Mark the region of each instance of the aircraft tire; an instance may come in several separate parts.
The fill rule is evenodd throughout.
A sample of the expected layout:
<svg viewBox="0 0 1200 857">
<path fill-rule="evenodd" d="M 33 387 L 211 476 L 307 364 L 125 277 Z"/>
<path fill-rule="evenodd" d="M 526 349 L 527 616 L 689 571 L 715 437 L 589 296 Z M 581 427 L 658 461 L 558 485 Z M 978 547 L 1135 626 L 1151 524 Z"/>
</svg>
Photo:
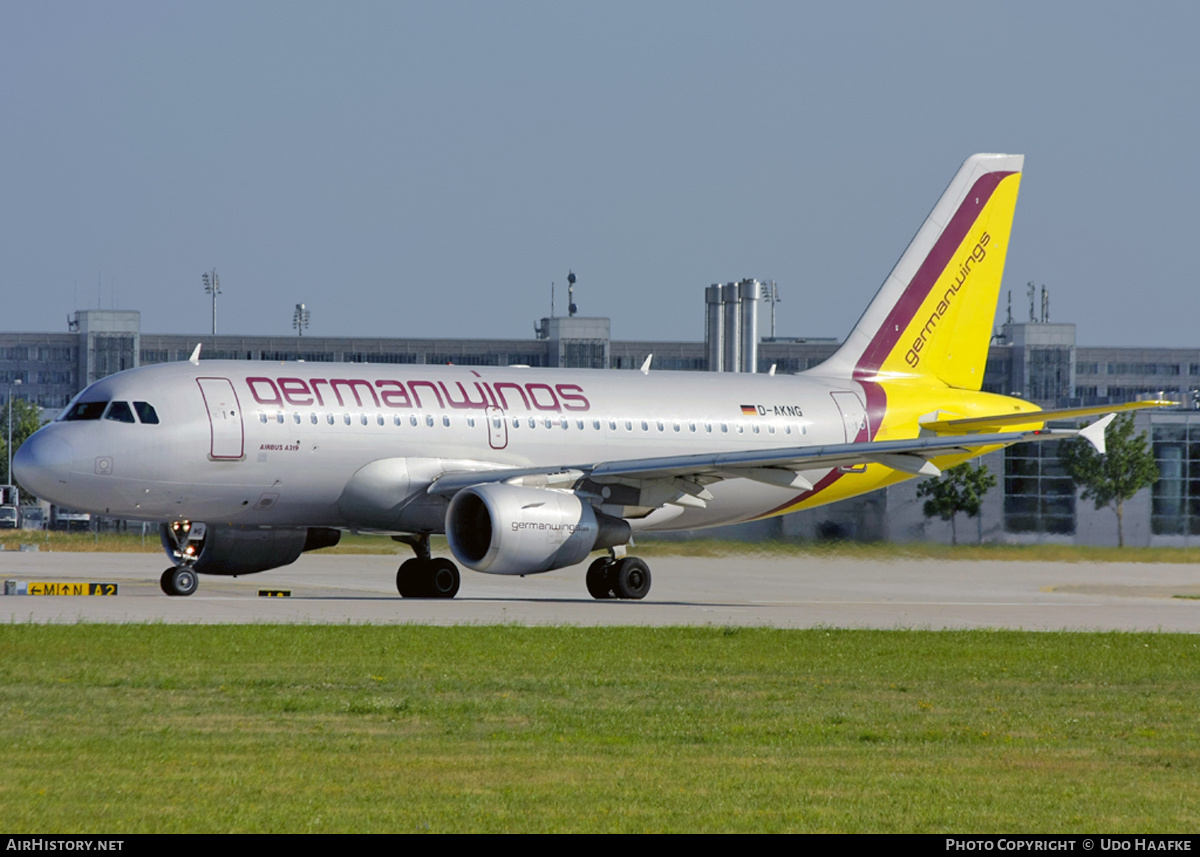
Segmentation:
<svg viewBox="0 0 1200 857">
<path fill-rule="evenodd" d="M 627 557 L 617 562 L 612 572 L 612 586 L 615 596 L 622 599 L 641 600 L 647 595 L 651 587 L 651 575 L 647 564 L 641 559 L 634 557 Z"/>
<path fill-rule="evenodd" d="M 450 599 L 456 596 L 459 589 L 461 580 L 458 568 L 451 560 L 443 558 L 434 558 L 426 563 L 426 597 Z"/>
<path fill-rule="evenodd" d="M 397 572 L 396 581 L 397 590 L 402 597 L 421 597 L 425 594 L 422 585 L 425 579 L 424 569 L 425 561 L 417 558 L 413 558 L 402 563 Z"/>
<path fill-rule="evenodd" d="M 170 596 L 190 596 L 198 589 L 198 579 L 195 571 L 185 566 L 178 566 L 167 569 L 160 578 L 160 585 L 164 593 Z"/>
<path fill-rule="evenodd" d="M 612 599 L 614 597 L 612 580 L 615 564 L 613 560 L 607 557 L 597 558 L 589 567 L 585 579 L 587 590 L 592 597 L 598 600 Z"/>
</svg>

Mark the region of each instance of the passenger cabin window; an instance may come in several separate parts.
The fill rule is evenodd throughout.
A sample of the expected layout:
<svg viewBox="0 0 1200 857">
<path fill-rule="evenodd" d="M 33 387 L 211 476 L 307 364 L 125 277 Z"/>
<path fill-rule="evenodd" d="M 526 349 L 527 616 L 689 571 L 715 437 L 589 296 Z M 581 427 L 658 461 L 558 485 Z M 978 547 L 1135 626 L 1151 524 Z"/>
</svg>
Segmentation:
<svg viewBox="0 0 1200 857">
<path fill-rule="evenodd" d="M 113 421 L 132 424 L 136 422 L 134 415 L 128 403 L 123 401 L 113 401 L 109 407 L 104 419 Z"/>
<path fill-rule="evenodd" d="M 67 421 L 88 420 L 96 420 L 100 419 L 108 403 L 106 402 L 79 402 L 62 418 Z"/>
</svg>

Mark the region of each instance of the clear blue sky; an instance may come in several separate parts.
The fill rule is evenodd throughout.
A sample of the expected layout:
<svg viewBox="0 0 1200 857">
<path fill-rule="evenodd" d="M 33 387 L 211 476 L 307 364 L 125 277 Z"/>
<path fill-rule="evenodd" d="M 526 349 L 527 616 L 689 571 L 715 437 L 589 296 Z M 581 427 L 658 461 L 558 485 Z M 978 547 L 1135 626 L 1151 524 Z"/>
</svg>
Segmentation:
<svg viewBox="0 0 1200 857">
<path fill-rule="evenodd" d="M 1050 286 L 1052 320 L 1077 322 L 1081 344 L 1200 346 L 1196 253 L 1200 180 L 1200 3 L 1055 3 L 351 2 L 5 2 L 0 5 L 0 330 L 61 331 L 70 312 L 95 306 L 141 309 L 143 332 L 202 333 L 211 324 L 200 273 L 216 267 L 225 293 L 218 303 L 218 332 L 287 334 L 295 302 L 310 305 L 313 335 L 529 337 L 556 280 L 563 310 L 567 269 L 576 270 L 581 313 L 612 316 L 614 338 L 702 339 L 704 286 L 749 276 L 779 281 L 779 334 L 844 337 L 963 158 L 976 151 L 1020 152 L 1028 157 L 1006 277 L 1018 319 L 1027 315 L 1026 281 Z"/>
</svg>

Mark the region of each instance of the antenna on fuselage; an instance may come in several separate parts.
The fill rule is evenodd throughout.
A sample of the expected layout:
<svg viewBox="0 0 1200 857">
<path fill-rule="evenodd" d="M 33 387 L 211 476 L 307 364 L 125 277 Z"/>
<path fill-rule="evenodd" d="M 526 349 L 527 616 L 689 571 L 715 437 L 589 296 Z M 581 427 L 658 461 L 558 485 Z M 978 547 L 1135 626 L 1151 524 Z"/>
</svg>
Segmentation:
<svg viewBox="0 0 1200 857">
<path fill-rule="evenodd" d="M 198 342 L 195 348 L 189 358 L 189 362 L 194 365 L 198 365 L 200 357 L 201 347 L 203 346 Z"/>
</svg>

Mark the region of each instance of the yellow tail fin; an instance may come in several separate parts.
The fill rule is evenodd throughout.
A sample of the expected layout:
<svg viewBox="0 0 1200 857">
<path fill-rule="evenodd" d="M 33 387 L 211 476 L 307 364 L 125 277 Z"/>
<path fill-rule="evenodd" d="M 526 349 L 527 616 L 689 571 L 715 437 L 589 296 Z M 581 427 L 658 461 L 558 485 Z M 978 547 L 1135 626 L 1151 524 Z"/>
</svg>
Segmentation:
<svg viewBox="0 0 1200 857">
<path fill-rule="evenodd" d="M 856 377 L 863 380 L 911 377 L 934 379 L 952 387 L 976 391 L 981 387 L 1023 164 L 1023 155 L 979 154 L 964 163 L 840 350 L 813 373 Z"/>
</svg>

